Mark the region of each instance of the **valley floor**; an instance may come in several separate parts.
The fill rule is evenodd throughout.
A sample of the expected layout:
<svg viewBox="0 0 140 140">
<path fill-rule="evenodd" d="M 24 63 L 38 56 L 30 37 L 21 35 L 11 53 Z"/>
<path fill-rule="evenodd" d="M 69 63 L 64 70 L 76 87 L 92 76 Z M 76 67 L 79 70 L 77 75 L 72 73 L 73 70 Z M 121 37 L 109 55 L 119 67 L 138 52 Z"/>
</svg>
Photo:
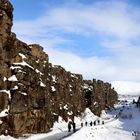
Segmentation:
<svg viewBox="0 0 140 140">
<path fill-rule="evenodd" d="M 114 108 L 107 112 L 103 111 L 102 114 L 100 118 L 91 113 L 89 109 L 86 109 L 85 113 L 83 113 L 82 118 L 75 118 L 75 121 L 77 130 L 75 133 L 71 132 L 68 132 L 67 127 L 67 123 L 63 121 L 61 117 L 59 118 L 59 122 L 54 124 L 54 127 L 50 133 L 44 134 L 29 135 L 26 137 L 19 138 L 19 140 L 70 140 L 74 140 L 78 139 L 83 140 L 94 140 L 92 139 L 99 140 L 140 140 L 140 111 L 136 106 L 136 105 L 132 103 L 133 99 L 137 99 L 139 97 L 125 96 L 120 96 L 120 101 Z M 18 140 L 9 136 L 0 136 L 0 140 Z M 99 125 L 97 121 L 95 126 L 94 125 L 90 126 L 90 122 L 96 121 L 100 120 Z M 85 125 L 86 120 L 88 123 L 86 127 Z M 81 121 L 84 125 L 82 128 L 81 125 Z M 104 122 L 104 124 L 101 123 Z M 133 133 L 136 132 L 136 134 Z"/>
</svg>

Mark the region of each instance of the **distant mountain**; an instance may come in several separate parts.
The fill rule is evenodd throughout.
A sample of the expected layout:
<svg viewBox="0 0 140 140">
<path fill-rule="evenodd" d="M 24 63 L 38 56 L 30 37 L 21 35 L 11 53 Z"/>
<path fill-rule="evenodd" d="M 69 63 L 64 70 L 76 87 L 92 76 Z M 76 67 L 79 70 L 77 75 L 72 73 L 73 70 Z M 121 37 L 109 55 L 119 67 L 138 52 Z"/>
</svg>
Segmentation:
<svg viewBox="0 0 140 140">
<path fill-rule="evenodd" d="M 112 82 L 112 85 L 118 93 L 118 94 L 127 95 L 140 95 L 140 83 L 138 82 L 123 81 L 116 81 Z"/>
</svg>

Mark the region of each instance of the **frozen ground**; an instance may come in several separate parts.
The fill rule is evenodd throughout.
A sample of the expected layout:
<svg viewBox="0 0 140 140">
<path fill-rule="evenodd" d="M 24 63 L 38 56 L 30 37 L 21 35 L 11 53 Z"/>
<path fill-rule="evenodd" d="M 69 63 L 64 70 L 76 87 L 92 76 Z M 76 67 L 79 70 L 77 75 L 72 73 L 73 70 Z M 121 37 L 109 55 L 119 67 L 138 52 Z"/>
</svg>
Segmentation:
<svg viewBox="0 0 140 140">
<path fill-rule="evenodd" d="M 77 139 L 84 140 L 94 140 L 92 139 L 99 140 L 140 140 L 139 134 L 140 132 L 140 110 L 135 107 L 135 104 L 132 104 L 133 99 L 137 100 L 138 96 L 127 95 L 119 96 L 120 100 L 120 101 L 116 106 L 115 104 L 115 109 L 110 109 L 112 110 L 107 112 L 103 111 L 101 116 L 100 118 L 91 113 L 89 109 L 86 109 L 84 113 L 79 118 L 75 118 L 76 126 L 77 130 L 75 133 L 67 131 L 67 123 L 63 121 L 61 117 L 59 117 L 59 122 L 55 123 L 53 129 L 52 127 L 52 131 L 46 134 L 45 134 L 27 135 L 29 136 L 23 138 L 19 138 L 19 140 L 79 140 Z M 0 136 L 0 140 L 18 140 L 9 136 Z M 101 120 L 99 124 L 96 122 L 96 126 L 90 126 L 89 122 L 97 121 L 97 120 Z M 132 136 L 132 135 L 133 130 L 137 132 L 137 136 Z M 84 125 L 81 129 L 81 121 Z M 87 127 L 85 125 L 86 120 L 88 123 Z M 102 121 L 104 121 L 104 124 L 102 124 Z"/>
</svg>

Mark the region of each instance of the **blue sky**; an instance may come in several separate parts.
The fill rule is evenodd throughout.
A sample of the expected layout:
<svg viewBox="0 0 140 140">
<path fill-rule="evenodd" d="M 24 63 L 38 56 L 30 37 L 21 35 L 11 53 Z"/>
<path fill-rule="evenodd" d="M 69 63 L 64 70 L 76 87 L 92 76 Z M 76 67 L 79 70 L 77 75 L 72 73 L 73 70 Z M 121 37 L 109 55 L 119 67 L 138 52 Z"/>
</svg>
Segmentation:
<svg viewBox="0 0 140 140">
<path fill-rule="evenodd" d="M 44 47 L 44 51 L 49 54 L 50 62 L 61 65 L 71 72 L 83 74 L 84 78 L 89 79 L 95 78 L 104 80 L 105 81 L 116 81 L 120 80 L 135 81 L 140 82 L 140 40 L 139 42 L 140 34 L 140 0 L 72 0 L 43 0 L 39 1 L 35 0 L 11 0 L 11 2 L 14 6 L 14 23 L 13 30 L 17 35 L 18 38 L 21 39 L 29 44 L 36 43 L 40 44 Z"/>
</svg>

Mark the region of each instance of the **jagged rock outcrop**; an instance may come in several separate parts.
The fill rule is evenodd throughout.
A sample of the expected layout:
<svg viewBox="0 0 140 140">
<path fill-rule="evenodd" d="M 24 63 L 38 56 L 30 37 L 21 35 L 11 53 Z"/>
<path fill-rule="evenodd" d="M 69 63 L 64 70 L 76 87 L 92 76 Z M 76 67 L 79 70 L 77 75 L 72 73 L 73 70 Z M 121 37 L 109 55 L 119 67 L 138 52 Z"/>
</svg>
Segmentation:
<svg viewBox="0 0 140 140">
<path fill-rule="evenodd" d="M 89 80 L 88 81 L 84 81 L 85 97 L 86 102 L 86 106 L 90 108 L 93 113 L 99 116 L 100 116 L 102 110 L 107 109 L 111 109 L 109 108 L 113 107 L 116 102 L 118 98 L 117 93 L 111 86 L 111 84 L 107 83 L 102 82 L 104 81 L 93 79 L 93 81 Z"/>
<path fill-rule="evenodd" d="M 12 14 L 13 8 L 9 1 L 6 6 L 1 5 L 0 24 L 0 101 L 0 134 L 8 134 L 14 136 L 20 136 L 24 134 L 31 133 L 48 132 L 53 125 L 54 122 L 58 120 L 58 116 L 60 116 L 67 121 L 69 117 L 73 120 L 75 116 L 80 115 L 84 111 L 86 107 L 90 107 L 95 114 L 100 115 L 102 109 L 104 109 L 108 107 L 112 107 L 117 100 L 117 93 L 112 89 L 110 84 L 95 80 L 91 81 L 83 81 L 82 75 L 69 73 L 62 66 L 55 66 L 49 63 L 49 59 L 48 55 L 44 52 L 42 47 L 37 44 L 33 44 L 29 45 L 17 39 L 15 34 L 11 32 L 12 22 Z"/>
</svg>

